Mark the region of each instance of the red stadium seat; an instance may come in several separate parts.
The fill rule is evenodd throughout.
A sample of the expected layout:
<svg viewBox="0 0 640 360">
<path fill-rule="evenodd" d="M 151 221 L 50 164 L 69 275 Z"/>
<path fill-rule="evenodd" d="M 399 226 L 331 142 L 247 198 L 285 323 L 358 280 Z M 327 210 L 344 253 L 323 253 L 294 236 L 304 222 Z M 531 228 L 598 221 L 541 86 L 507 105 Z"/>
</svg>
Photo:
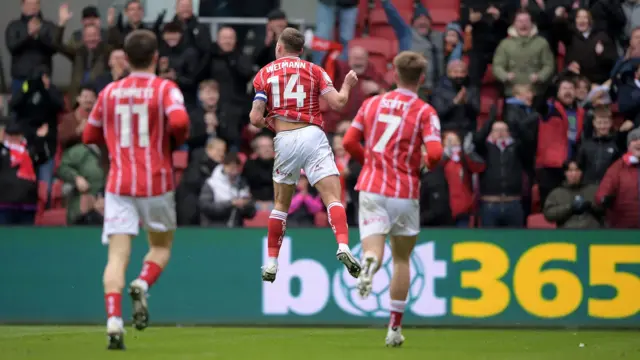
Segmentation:
<svg viewBox="0 0 640 360">
<path fill-rule="evenodd" d="M 51 191 L 51 208 L 54 209 L 62 208 L 64 205 L 64 200 L 63 187 L 64 183 L 60 180 L 54 180 Z"/>
<path fill-rule="evenodd" d="M 434 30 L 440 31 L 444 31 L 448 23 L 453 22 L 458 20 L 459 16 L 458 9 L 440 8 L 433 8 L 435 9 L 428 8 L 433 22 L 432 26 Z"/>
<path fill-rule="evenodd" d="M 411 12 L 412 15 L 414 11 L 414 8 L 415 0 L 392 0 L 393 5 L 397 8 L 399 12 L 406 11 Z M 409 18 L 410 21 L 413 16 L 413 15 Z"/>
<path fill-rule="evenodd" d="M 498 82 L 498 80 L 494 77 L 491 64 L 489 64 L 486 70 L 482 80 L 482 84 L 492 84 L 492 85 Z"/>
<path fill-rule="evenodd" d="M 177 150 L 179 151 L 174 151 L 172 155 L 173 162 L 173 166 L 175 169 L 179 169 L 183 170 L 187 168 L 188 162 L 189 153 L 186 151 Z"/>
<path fill-rule="evenodd" d="M 556 224 L 552 223 L 549 222 L 545 219 L 543 214 L 533 214 L 528 217 L 527 222 L 527 227 L 533 229 L 554 229 L 556 228 Z"/>
<path fill-rule="evenodd" d="M 540 213 L 542 208 L 540 201 L 540 195 L 539 188 L 538 184 L 534 184 L 532 187 L 531 194 L 532 202 L 531 207 L 531 211 L 533 214 Z"/>
<path fill-rule="evenodd" d="M 244 227 L 251 228 L 265 228 L 267 227 L 270 214 L 270 211 L 260 210 L 258 211 L 257 211 L 255 216 L 251 219 L 245 219 L 244 222 Z"/>
<path fill-rule="evenodd" d="M 395 32 L 391 26 L 386 24 L 382 25 L 378 24 L 379 25 L 372 26 L 370 29 L 370 36 L 392 40 L 396 40 L 396 36 Z"/>
<path fill-rule="evenodd" d="M 67 224 L 66 217 L 67 219 L 67 210 L 64 208 L 59 208 L 55 209 L 47 210 L 41 214 L 36 217 L 36 226 L 66 226 Z"/>
<path fill-rule="evenodd" d="M 329 227 L 328 214 L 325 212 L 320 212 L 315 214 L 314 218 L 314 222 L 316 227 Z"/>
</svg>

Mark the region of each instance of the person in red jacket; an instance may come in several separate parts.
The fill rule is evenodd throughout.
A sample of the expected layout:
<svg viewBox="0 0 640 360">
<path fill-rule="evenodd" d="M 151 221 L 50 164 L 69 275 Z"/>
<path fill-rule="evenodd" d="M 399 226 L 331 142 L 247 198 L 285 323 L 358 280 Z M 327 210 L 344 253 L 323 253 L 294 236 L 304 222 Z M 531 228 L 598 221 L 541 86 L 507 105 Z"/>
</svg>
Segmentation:
<svg viewBox="0 0 640 360">
<path fill-rule="evenodd" d="M 538 138 L 536 164 L 541 203 L 543 204 L 549 193 L 563 182 L 564 178 L 563 163 L 575 155 L 577 146 L 582 134 L 585 111 L 576 104 L 575 84 L 571 78 L 564 78 L 559 81 L 557 95 L 553 102 L 548 105 L 547 114 L 541 118 L 538 129 Z"/>
<path fill-rule="evenodd" d="M 442 163 L 449 190 L 449 199 L 452 218 L 456 226 L 462 228 L 469 227 L 470 216 L 473 209 L 473 199 L 472 174 L 484 171 L 485 167 L 484 161 L 479 155 L 474 152 L 474 148 L 472 142 L 472 134 L 469 134 L 465 139 L 463 147 L 460 140 L 456 132 L 447 132 L 444 137 L 444 154 Z"/>
<path fill-rule="evenodd" d="M 640 127 L 629 133 L 627 140 L 628 150 L 626 154 L 610 166 L 601 182 L 596 195 L 596 202 L 604 207 L 608 209 L 607 214 L 607 222 L 609 227 L 614 228 L 640 228 L 640 189 L 639 185 L 640 175 Z"/>
</svg>

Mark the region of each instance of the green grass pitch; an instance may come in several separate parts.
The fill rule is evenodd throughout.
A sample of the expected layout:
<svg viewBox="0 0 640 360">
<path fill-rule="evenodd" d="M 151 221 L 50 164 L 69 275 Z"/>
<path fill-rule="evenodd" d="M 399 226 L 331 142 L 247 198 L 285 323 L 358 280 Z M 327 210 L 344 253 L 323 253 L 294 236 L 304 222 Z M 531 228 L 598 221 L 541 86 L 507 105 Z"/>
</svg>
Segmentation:
<svg viewBox="0 0 640 360">
<path fill-rule="evenodd" d="M 404 360 L 483 360 L 568 360 L 611 359 L 640 360 L 640 333 L 631 331 L 603 331 L 489 330 L 409 329 L 404 329 L 406 341 L 402 348 L 384 348 L 385 329 L 267 328 L 151 327 L 140 333 L 128 327 L 126 337 L 127 351 L 114 353 L 105 350 L 106 338 L 103 327 L 8 326 L 1 326 L 0 331 L 0 359 L 13 360 L 91 360 L 114 359 L 193 360 L 210 359 L 251 360 L 313 360 L 342 359 L 359 360 L 397 359 Z"/>
</svg>

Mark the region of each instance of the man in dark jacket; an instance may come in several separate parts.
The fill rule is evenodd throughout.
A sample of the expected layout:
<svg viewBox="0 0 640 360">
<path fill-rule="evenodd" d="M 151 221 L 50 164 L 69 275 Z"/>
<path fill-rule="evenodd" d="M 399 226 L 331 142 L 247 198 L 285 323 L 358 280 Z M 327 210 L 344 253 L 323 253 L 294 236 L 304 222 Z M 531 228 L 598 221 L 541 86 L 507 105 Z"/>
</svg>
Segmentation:
<svg viewBox="0 0 640 360">
<path fill-rule="evenodd" d="M 639 66 L 640 60 L 634 66 L 633 71 L 625 71 L 620 75 L 620 79 L 618 81 L 618 101 L 619 111 L 624 115 L 625 119 L 629 119 L 635 122 L 640 118 L 640 64 Z"/>
<path fill-rule="evenodd" d="M 432 96 L 432 104 L 436 110 L 440 119 L 443 131 L 453 131 L 463 138 L 468 132 L 475 131 L 476 127 L 476 118 L 480 109 L 480 102 L 479 93 L 476 87 L 469 85 L 469 79 L 467 75 L 467 65 L 460 60 L 454 60 L 447 65 L 447 75 L 441 78 L 440 82 L 436 86 Z"/>
<path fill-rule="evenodd" d="M 505 122 L 495 121 L 495 117 L 493 115 L 474 136 L 475 152 L 485 160 L 486 170 L 480 174 L 480 191 L 482 203 L 480 213 L 482 227 L 523 227 L 525 218 L 522 202 L 522 193 L 523 185 L 522 181 L 525 165 L 530 158 L 533 146 L 532 139 L 528 139 L 526 133 L 517 133 L 518 128 L 510 128 Z"/>
<path fill-rule="evenodd" d="M 626 150 L 626 139 L 629 129 L 629 124 L 623 124 L 619 131 L 615 131 L 612 127 L 613 124 L 611 111 L 608 107 L 598 107 L 594 110 L 593 129 L 593 135 L 589 137 L 584 136 L 579 149 L 577 157 L 578 164 L 583 173 L 582 179 L 585 184 L 594 184 L 598 185 L 604 176 L 608 168 L 619 158 L 623 155 Z M 585 136 L 587 129 L 585 125 Z"/>
<path fill-rule="evenodd" d="M 126 4 L 124 10 L 124 16 L 126 16 L 127 20 L 126 24 L 124 24 L 122 12 L 118 16 L 117 21 L 114 26 L 110 26 L 109 31 L 112 34 L 108 37 L 111 39 L 117 39 L 115 46 L 122 47 L 125 39 L 128 34 L 135 30 L 142 29 L 153 31 L 159 37 L 166 12 L 166 10 L 161 12 L 156 19 L 155 23 L 151 27 L 143 23 L 144 16 L 144 9 L 140 0 L 129 0 Z M 109 9 L 110 13 L 116 9 Z"/>
<path fill-rule="evenodd" d="M 192 0 L 177 0 L 176 9 L 176 15 L 173 20 L 179 21 L 183 26 L 183 35 L 186 42 L 186 46 L 194 48 L 198 51 L 199 61 L 196 72 L 196 79 L 201 80 L 206 77 L 207 71 L 209 67 L 211 56 L 211 50 L 212 42 L 210 30 L 208 25 L 200 23 L 197 18 L 193 13 L 193 5 Z"/>
<path fill-rule="evenodd" d="M 258 48 L 254 55 L 254 62 L 261 68 L 273 61 L 275 61 L 275 49 L 277 41 L 281 33 L 288 25 L 286 13 L 279 9 L 275 9 L 267 15 L 266 35 L 264 47 Z"/>
<path fill-rule="evenodd" d="M 248 182 L 252 196 L 257 201 L 268 202 L 272 202 L 274 193 L 273 187 L 272 174 L 275 155 L 273 145 L 273 140 L 268 134 L 261 134 L 252 140 L 252 146 L 254 151 L 255 157 L 248 160 L 245 164 L 243 170 L 243 176 Z"/>
<path fill-rule="evenodd" d="M 90 5 L 83 8 L 82 13 L 82 28 L 77 30 L 72 33 L 71 41 L 77 43 L 81 43 L 83 38 L 83 31 L 85 27 L 90 26 L 96 27 L 101 29 L 101 37 L 106 40 L 108 35 L 107 30 L 102 28 L 100 15 L 97 7 Z"/>
<path fill-rule="evenodd" d="M 551 192 L 544 204 L 543 213 L 547 221 L 555 223 L 558 228 L 598 228 L 602 227 L 602 217 L 603 213 L 602 209 L 596 206 L 595 199 L 595 195 L 598 188 L 596 185 L 586 184 L 582 181 L 582 171 L 576 161 L 569 161 L 563 165 L 565 173 L 565 180 L 563 184 Z"/>
<path fill-rule="evenodd" d="M 57 49 L 54 42 L 54 35 L 55 25 L 49 21 L 43 19 L 40 9 L 40 0 L 21 0 L 21 9 L 22 13 L 20 18 L 10 22 L 5 31 L 5 37 L 6 45 L 11 55 L 11 75 L 13 79 L 11 89 L 14 94 L 19 92 L 23 82 L 33 74 L 38 67 L 45 66 L 50 70 L 52 67 L 52 57 L 56 53 Z"/>
<path fill-rule="evenodd" d="M 249 104 L 249 98 L 247 94 L 247 83 L 250 81 L 253 74 L 253 65 L 250 58 L 242 54 L 236 47 L 236 34 L 232 27 L 222 27 L 218 32 L 216 42 L 213 46 L 212 51 L 210 78 L 215 79 L 224 90 L 221 94 L 221 103 L 230 103 L 243 109 L 248 108 Z"/>
<path fill-rule="evenodd" d="M 162 32 L 162 40 L 159 47 L 159 73 L 161 77 L 172 80 L 178 85 L 184 96 L 186 105 L 188 109 L 192 109 L 196 104 L 197 89 L 196 74 L 198 63 L 198 53 L 196 49 L 188 46 L 183 37 L 183 28 L 181 23 L 175 21 L 165 25 Z"/>
<path fill-rule="evenodd" d="M 30 145 L 22 137 L 20 124 L 10 118 L 1 118 L 0 123 L 0 189 L 4 189 L 0 193 L 0 225 L 33 225 L 38 201 L 38 184 L 35 171 L 35 167 L 41 163 L 45 156 L 44 142 L 41 136 L 36 136 Z M 39 135 L 43 134 L 43 130 L 39 131 Z"/>
</svg>

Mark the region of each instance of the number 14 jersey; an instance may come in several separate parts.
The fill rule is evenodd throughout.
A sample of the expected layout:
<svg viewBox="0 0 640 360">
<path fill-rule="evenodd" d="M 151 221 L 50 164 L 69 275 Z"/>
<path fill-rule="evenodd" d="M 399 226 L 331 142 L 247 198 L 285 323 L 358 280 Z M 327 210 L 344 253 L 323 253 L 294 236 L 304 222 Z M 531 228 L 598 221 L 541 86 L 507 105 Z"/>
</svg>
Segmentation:
<svg viewBox="0 0 640 360">
<path fill-rule="evenodd" d="M 297 57 L 283 57 L 272 62 L 261 69 L 256 76 L 253 83 L 256 94 L 254 99 L 265 101 L 268 113 L 267 125 L 273 129 L 273 117 L 280 117 L 287 121 L 303 122 L 313 124 L 323 128 L 324 124 L 319 105 L 320 96 L 335 90 L 331 79 L 321 67 Z"/>
<path fill-rule="evenodd" d="M 422 145 L 431 141 L 441 143 L 440 124 L 438 116 L 434 108 L 420 99 L 416 94 L 408 90 L 397 89 L 390 92 L 367 99 L 362 105 L 353 121 L 351 126 L 362 132 L 365 144 L 365 161 L 356 186 L 356 190 L 379 194 L 387 197 L 415 199 L 419 198 L 420 169 L 422 164 Z"/>
</svg>

